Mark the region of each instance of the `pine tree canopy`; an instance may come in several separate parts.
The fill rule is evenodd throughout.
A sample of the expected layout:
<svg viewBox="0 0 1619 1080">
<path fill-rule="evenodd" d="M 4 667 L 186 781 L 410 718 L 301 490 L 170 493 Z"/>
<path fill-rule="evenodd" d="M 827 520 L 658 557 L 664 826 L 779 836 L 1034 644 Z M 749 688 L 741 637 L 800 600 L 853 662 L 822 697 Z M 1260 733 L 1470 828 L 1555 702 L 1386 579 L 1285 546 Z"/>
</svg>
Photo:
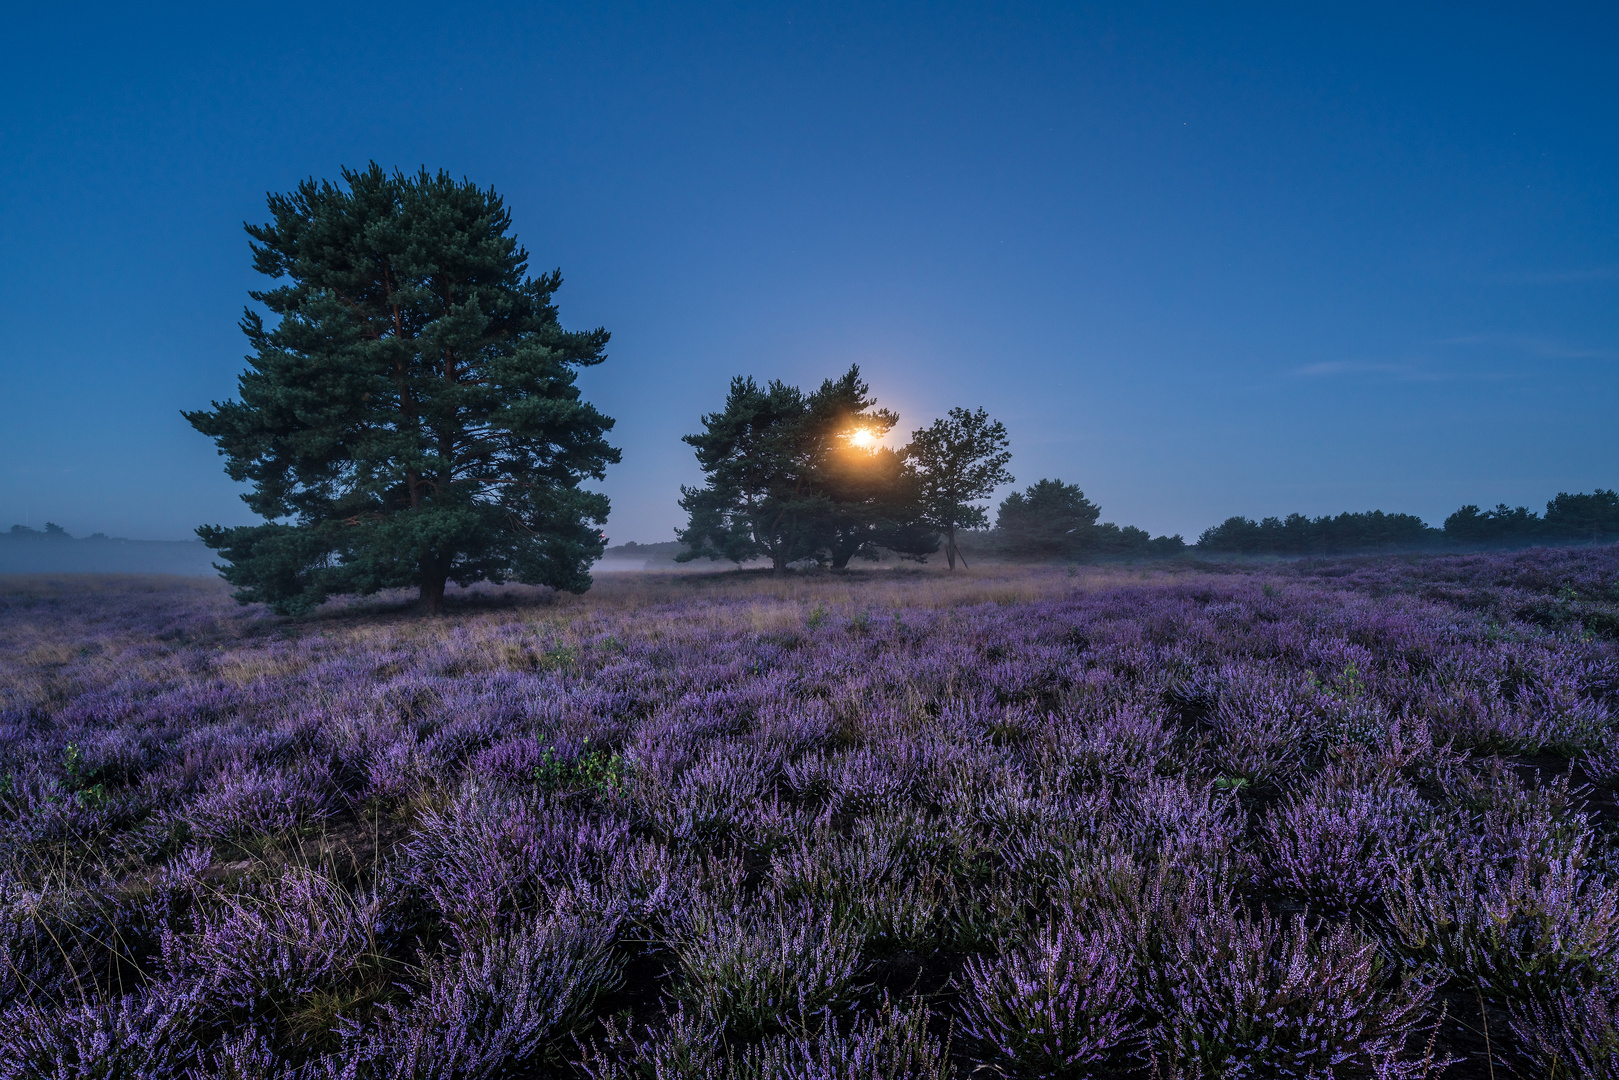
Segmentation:
<svg viewBox="0 0 1619 1080">
<path fill-rule="evenodd" d="M 275 286 L 249 294 L 274 316 L 273 326 L 249 308 L 241 324 L 254 350 L 239 381 L 239 398 L 183 415 L 196 428 L 216 441 L 230 477 L 253 485 L 243 499 L 267 524 L 234 528 L 203 526 L 198 535 L 230 563 L 221 570 L 243 602 L 263 601 L 284 614 L 308 611 L 330 595 L 417 585 L 429 611 L 439 610 L 446 582 L 517 581 L 579 592 L 590 587 L 588 567 L 603 551 L 608 499 L 578 486 L 620 459 L 605 439 L 614 422 L 580 398 L 576 369 L 603 362 L 608 331 L 565 332 L 552 301 L 561 273 L 527 277 L 528 254 L 509 233 L 511 217 L 499 195 L 443 173 L 387 174 L 374 163 L 364 171 L 343 170 L 342 185 L 307 180 L 294 193 L 269 197 L 271 223 L 249 227 L 255 265 Z"/>
<path fill-rule="evenodd" d="M 843 568 L 853 556 L 875 557 L 881 548 L 918 560 L 937 548 L 937 537 L 921 522 L 916 480 L 902 452 L 876 444 L 899 422 L 897 414 L 878 407 L 856 365 L 841 377 L 825 381 L 811 394 L 776 380 L 763 387 L 750 378 L 734 378 L 722 411 L 702 416 L 703 431 L 683 438 L 693 447 L 708 482 L 702 487 L 682 487 L 681 507 L 690 515 L 688 526 L 676 533 L 687 549 L 676 559 L 729 559 L 739 563 L 764 555 L 778 572 L 794 562 L 813 561 Z M 864 434 L 865 446 L 850 441 L 856 432 Z"/>
<path fill-rule="evenodd" d="M 1014 554 L 1044 558 L 1072 558 L 1097 546 L 1100 508 L 1088 499 L 1077 485 L 1065 484 L 1059 479 L 1042 479 L 1022 492 L 1012 492 L 1000 505 L 995 527 L 1004 534 L 1003 544 Z"/>
</svg>

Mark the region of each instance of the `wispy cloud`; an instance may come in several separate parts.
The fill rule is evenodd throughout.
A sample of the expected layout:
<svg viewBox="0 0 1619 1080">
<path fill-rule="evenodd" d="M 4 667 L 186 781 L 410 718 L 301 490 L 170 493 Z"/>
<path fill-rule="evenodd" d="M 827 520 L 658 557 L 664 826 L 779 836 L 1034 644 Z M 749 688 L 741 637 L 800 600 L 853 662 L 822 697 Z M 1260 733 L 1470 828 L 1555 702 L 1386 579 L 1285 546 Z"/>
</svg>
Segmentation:
<svg viewBox="0 0 1619 1080">
<path fill-rule="evenodd" d="M 1311 378 L 1353 377 L 1360 376 L 1383 376 L 1399 381 L 1419 382 L 1446 381 L 1454 376 L 1422 368 L 1414 364 L 1372 361 L 1347 360 L 1318 362 L 1294 368 L 1290 373 L 1296 377 Z"/>
<path fill-rule="evenodd" d="M 1440 345 L 1496 348 L 1545 359 L 1566 359 L 1619 360 L 1619 349 L 1599 347 L 1573 343 L 1557 338 L 1533 335 L 1489 333 L 1466 335 L 1440 340 Z"/>
</svg>

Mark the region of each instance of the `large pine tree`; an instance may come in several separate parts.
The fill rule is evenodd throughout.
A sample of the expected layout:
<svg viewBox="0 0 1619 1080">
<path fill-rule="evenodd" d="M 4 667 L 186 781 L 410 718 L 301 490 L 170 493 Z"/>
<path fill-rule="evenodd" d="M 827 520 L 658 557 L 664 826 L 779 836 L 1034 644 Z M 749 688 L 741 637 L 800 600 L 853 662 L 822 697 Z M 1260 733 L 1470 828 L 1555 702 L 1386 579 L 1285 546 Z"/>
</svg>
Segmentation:
<svg viewBox="0 0 1619 1080">
<path fill-rule="evenodd" d="M 607 497 L 579 488 L 620 458 L 604 437 L 614 423 L 580 398 L 575 370 L 602 362 L 608 331 L 565 332 L 552 300 L 561 272 L 527 277 L 527 253 L 510 234 L 510 215 L 498 194 L 441 173 L 387 174 L 374 163 L 365 171 L 343 170 L 341 185 L 307 180 L 291 194 L 270 196 L 271 223 L 249 227 L 255 268 L 275 281 L 274 287 L 249 294 L 275 317 L 272 327 L 250 308 L 241 324 L 254 350 L 239 381 L 240 398 L 184 415 L 217 443 L 231 477 L 254 485 L 243 498 L 268 523 L 234 528 L 203 526 L 198 535 L 230 562 L 222 571 L 242 601 L 263 601 L 282 613 L 306 612 L 333 593 L 372 593 L 384 588 L 416 586 L 428 611 L 439 611 L 447 581 L 514 580 L 578 592 L 590 587 L 589 565 L 603 550 Z"/>
</svg>

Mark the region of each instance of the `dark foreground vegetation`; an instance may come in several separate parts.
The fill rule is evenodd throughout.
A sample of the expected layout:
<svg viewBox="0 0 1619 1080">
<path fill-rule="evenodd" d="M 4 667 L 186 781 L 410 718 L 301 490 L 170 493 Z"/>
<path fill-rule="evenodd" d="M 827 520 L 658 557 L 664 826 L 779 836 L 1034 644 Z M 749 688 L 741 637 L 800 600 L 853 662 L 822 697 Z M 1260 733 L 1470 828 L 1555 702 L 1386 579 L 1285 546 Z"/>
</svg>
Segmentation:
<svg viewBox="0 0 1619 1080">
<path fill-rule="evenodd" d="M 1086 1077 L 1611 1077 L 1619 1074 L 1619 880 L 1614 876 L 1615 784 L 1619 779 L 1619 548 L 1252 568 L 614 577 L 583 597 L 533 591 L 511 600 L 448 597 L 448 617 L 423 623 L 402 606 L 332 607 L 298 623 L 238 608 L 215 582 L 9 579 L 0 588 L 0 1077 Z"/>
</svg>

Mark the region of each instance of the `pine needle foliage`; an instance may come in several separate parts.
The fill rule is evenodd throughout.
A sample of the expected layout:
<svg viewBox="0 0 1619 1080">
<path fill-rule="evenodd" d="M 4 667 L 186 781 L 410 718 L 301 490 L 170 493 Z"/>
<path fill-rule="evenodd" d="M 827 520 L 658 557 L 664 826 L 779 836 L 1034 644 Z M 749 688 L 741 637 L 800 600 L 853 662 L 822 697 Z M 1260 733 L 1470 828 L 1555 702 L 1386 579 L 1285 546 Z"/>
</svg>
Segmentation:
<svg viewBox="0 0 1619 1080">
<path fill-rule="evenodd" d="M 603 362 L 608 331 L 565 332 L 551 298 L 562 283 L 560 271 L 528 277 L 528 254 L 510 233 L 511 215 L 499 194 L 443 173 L 389 174 L 374 163 L 364 171 L 343 170 L 341 184 L 309 179 L 291 193 L 269 196 L 270 223 L 248 227 L 256 270 L 275 281 L 271 288 L 249 294 L 274 317 L 273 326 L 251 308 L 240 323 L 253 349 L 236 399 L 184 414 L 193 426 L 216 441 L 232 479 L 253 485 L 243 499 L 266 524 L 239 527 L 203 526 L 197 532 L 229 562 L 222 570 L 243 602 L 263 601 L 282 613 L 304 613 L 336 593 L 370 594 L 386 588 L 417 586 L 428 610 L 439 611 L 446 583 L 513 580 L 579 592 L 589 588 L 588 566 L 603 551 L 607 498 L 579 487 L 620 458 L 604 439 L 614 422 L 580 398 L 576 370 Z"/>
</svg>

